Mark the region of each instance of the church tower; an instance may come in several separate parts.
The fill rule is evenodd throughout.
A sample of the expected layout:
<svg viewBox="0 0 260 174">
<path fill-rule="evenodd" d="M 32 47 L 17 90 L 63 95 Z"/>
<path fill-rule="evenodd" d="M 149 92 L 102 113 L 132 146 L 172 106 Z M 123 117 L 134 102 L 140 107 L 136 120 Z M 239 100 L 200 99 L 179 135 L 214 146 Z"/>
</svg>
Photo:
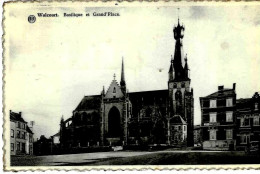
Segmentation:
<svg viewBox="0 0 260 174">
<path fill-rule="evenodd" d="M 176 39 L 174 56 L 171 56 L 170 66 L 168 74 L 169 74 L 168 87 L 169 92 L 170 110 L 170 116 L 172 117 L 178 115 L 183 118 L 187 124 L 187 146 L 193 146 L 193 91 L 190 87 L 190 82 L 191 82 L 189 74 L 189 68 L 188 64 L 187 53 L 184 57 L 183 46 L 183 41 L 185 28 L 182 24 L 181 26 L 178 18 L 178 24 L 173 28 L 174 39 Z"/>
</svg>

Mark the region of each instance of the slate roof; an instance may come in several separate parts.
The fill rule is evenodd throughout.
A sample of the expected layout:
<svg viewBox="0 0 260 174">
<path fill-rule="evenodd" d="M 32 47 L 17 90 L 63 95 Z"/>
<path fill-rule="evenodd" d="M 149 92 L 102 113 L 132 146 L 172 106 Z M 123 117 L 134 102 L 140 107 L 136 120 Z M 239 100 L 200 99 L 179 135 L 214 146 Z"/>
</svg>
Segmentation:
<svg viewBox="0 0 260 174">
<path fill-rule="evenodd" d="M 205 97 L 208 98 L 214 98 L 226 96 L 231 96 L 236 94 L 235 91 L 236 90 L 230 89 L 222 89 L 224 90 L 220 90 Z M 205 98 L 204 96 L 203 98 Z"/>
<path fill-rule="evenodd" d="M 93 95 L 91 96 L 84 96 L 84 97 L 76 108 L 75 110 L 79 111 L 86 110 L 98 110 L 100 108 L 101 102 L 101 95 Z"/>
<path fill-rule="evenodd" d="M 251 100 L 253 99 L 249 98 L 240 98 L 242 99 L 237 99 L 236 104 L 237 110 L 241 111 L 244 110 L 250 110 L 251 106 Z"/>
<path fill-rule="evenodd" d="M 145 105 L 153 105 L 154 103 L 154 102 L 158 104 L 159 103 L 164 103 L 167 101 L 165 100 L 168 96 L 168 90 L 156 90 L 152 91 L 148 91 L 134 92 L 129 93 L 129 98 L 132 103 L 136 102 L 137 101 L 141 102 Z M 163 100 L 164 98 L 164 102 Z"/>
<path fill-rule="evenodd" d="M 24 123 L 28 123 L 21 117 L 21 114 L 10 111 L 10 120 L 19 121 Z"/>
<path fill-rule="evenodd" d="M 158 106 L 165 107 L 166 105 L 166 100 L 168 97 L 168 91 L 167 89 L 165 90 L 146 91 L 138 92 L 133 92 L 129 93 L 129 98 L 132 104 L 132 107 L 133 115 L 136 115 L 139 108 L 139 107 L 144 106 L 150 106 L 154 105 L 154 103 Z M 99 110 L 99 109 L 101 105 L 101 95 L 93 95 L 91 96 L 86 96 L 84 97 L 76 108 L 75 110 L 77 111 L 90 110 Z"/>
<path fill-rule="evenodd" d="M 33 134 L 33 133 L 29 127 L 27 125 L 26 127 L 26 131 L 29 133 Z"/>
<path fill-rule="evenodd" d="M 170 122 L 173 124 L 180 125 L 178 124 L 183 124 L 181 125 L 185 124 L 186 124 L 186 123 L 183 118 L 179 115 L 175 115 L 171 120 Z"/>
<path fill-rule="evenodd" d="M 60 132 L 57 133 L 52 136 L 60 136 Z"/>
</svg>

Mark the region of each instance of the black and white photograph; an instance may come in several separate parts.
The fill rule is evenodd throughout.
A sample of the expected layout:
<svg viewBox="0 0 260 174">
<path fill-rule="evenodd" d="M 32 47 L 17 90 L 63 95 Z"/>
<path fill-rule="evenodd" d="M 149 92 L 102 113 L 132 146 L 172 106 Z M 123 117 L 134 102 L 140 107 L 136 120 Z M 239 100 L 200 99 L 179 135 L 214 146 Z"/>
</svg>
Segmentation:
<svg viewBox="0 0 260 174">
<path fill-rule="evenodd" d="M 140 169 L 147 167 L 164 169 L 164 167 L 175 169 L 179 167 L 207 168 L 214 167 L 236 169 L 249 167 L 259 169 L 260 165 L 260 3 L 255 2 L 239 3 L 187 3 L 109 2 L 105 3 L 83 2 L 68 2 L 58 3 L 54 2 L 12 3 L 4 3 L 3 38 L 3 60 L 4 150 L 4 170 L 89 169 Z"/>
</svg>

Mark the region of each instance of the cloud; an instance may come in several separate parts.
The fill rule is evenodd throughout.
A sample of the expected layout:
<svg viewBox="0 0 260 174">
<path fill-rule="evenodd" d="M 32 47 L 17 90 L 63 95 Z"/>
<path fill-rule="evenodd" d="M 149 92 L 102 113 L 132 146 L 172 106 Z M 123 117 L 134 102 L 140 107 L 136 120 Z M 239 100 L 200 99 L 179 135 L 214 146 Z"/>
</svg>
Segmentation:
<svg viewBox="0 0 260 174">
<path fill-rule="evenodd" d="M 207 14 L 205 7 L 198 6 L 194 6 L 190 8 L 190 18 L 193 19 L 200 19 L 204 18 Z"/>
</svg>

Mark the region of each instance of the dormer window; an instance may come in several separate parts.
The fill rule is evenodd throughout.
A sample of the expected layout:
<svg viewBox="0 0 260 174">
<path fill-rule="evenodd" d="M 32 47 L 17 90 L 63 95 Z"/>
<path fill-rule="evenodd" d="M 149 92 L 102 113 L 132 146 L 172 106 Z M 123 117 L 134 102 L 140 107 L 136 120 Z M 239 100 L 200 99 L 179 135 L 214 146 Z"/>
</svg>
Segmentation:
<svg viewBox="0 0 260 174">
<path fill-rule="evenodd" d="M 116 93 L 116 88 L 114 86 L 113 93 Z"/>
</svg>

